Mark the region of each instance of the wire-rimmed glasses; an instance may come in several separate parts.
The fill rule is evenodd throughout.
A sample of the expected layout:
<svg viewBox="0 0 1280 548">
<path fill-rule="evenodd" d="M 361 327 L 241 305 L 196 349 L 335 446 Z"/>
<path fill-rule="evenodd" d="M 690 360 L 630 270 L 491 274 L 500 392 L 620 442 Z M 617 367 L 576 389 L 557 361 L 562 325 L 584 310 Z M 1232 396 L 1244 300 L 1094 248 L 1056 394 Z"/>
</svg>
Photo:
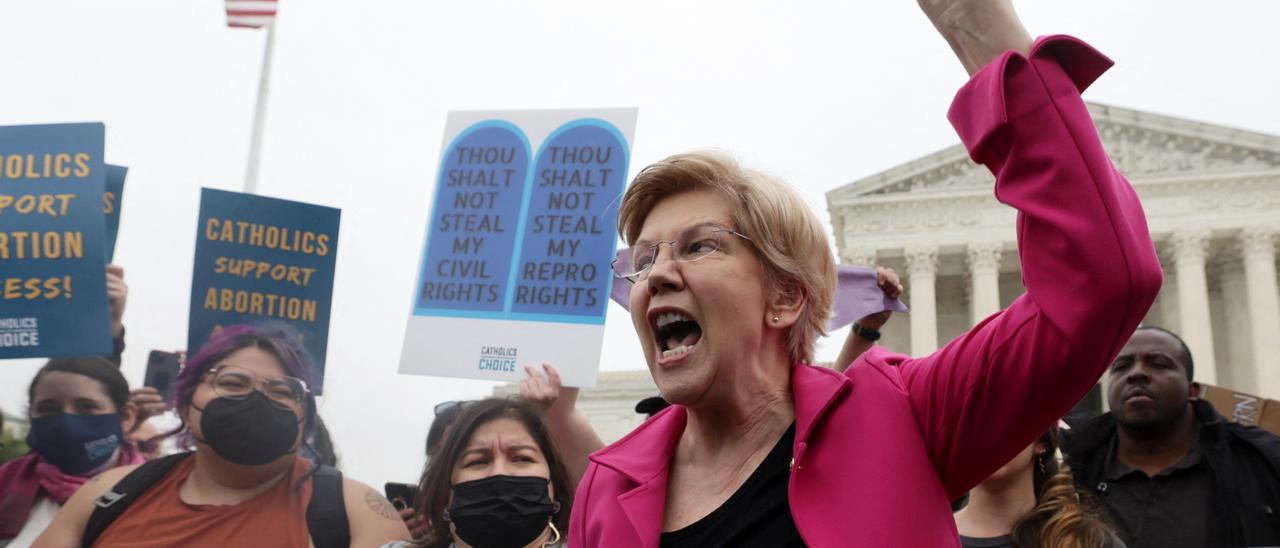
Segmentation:
<svg viewBox="0 0 1280 548">
<path fill-rule="evenodd" d="M 659 247 L 664 243 L 672 246 L 672 259 L 679 262 L 695 262 L 716 254 L 724 247 L 724 234 L 729 234 L 753 242 L 751 238 L 733 230 L 712 225 L 700 225 L 687 230 L 677 240 L 660 240 L 636 246 L 619 253 L 611 264 L 616 277 L 627 279 L 633 283 L 646 279 L 657 259 Z"/>
<path fill-rule="evenodd" d="M 231 399 L 242 399 L 247 397 L 256 389 L 263 393 L 273 405 L 282 409 L 296 412 L 301 410 L 309 392 L 306 382 L 294 377 L 259 377 L 251 371 L 232 366 L 219 366 L 209 371 L 210 383 L 216 395 Z"/>
</svg>

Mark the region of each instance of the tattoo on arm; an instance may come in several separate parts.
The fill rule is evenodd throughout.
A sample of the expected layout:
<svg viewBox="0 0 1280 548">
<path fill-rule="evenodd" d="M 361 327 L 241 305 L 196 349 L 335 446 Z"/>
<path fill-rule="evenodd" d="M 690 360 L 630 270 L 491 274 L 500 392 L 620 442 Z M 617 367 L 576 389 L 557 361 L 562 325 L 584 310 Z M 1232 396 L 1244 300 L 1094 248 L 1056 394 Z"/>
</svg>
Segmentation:
<svg viewBox="0 0 1280 548">
<path fill-rule="evenodd" d="M 392 520 L 400 521 L 402 519 L 394 508 L 382 495 L 371 489 L 365 494 L 365 501 L 371 510 L 383 517 Z"/>
</svg>

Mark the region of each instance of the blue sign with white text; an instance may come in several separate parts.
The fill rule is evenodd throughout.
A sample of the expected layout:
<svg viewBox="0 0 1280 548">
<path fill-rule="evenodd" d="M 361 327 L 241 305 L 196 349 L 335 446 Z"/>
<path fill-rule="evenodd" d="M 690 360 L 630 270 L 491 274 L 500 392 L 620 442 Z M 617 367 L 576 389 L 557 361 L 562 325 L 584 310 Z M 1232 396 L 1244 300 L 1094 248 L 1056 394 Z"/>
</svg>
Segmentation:
<svg viewBox="0 0 1280 548">
<path fill-rule="evenodd" d="M 341 210 L 298 202 L 206 188 L 202 189 L 192 285 L 188 341 L 189 352 L 195 353 L 215 331 L 229 325 L 283 322 L 296 330 L 315 363 L 317 383 L 311 388 L 317 395 L 322 392 Z"/>
<path fill-rule="evenodd" d="M 111 355 L 112 348 L 105 276 L 103 203 L 105 170 L 103 159 L 105 128 L 102 123 L 83 123 L 0 127 L 0 358 Z"/>
<path fill-rule="evenodd" d="M 120 220 L 120 215 L 125 179 L 128 171 L 127 167 L 112 165 L 106 165 L 105 189 L 103 200 L 103 207 L 105 219 L 105 242 L 106 246 L 105 257 L 108 263 L 112 262 L 116 244 Z"/>
</svg>

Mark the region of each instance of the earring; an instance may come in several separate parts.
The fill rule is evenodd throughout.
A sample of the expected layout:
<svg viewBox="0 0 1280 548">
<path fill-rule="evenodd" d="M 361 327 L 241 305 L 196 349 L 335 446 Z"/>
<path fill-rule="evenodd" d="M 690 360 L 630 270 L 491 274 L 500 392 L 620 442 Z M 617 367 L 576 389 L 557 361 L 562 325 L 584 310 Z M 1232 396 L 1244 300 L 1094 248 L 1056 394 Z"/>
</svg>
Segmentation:
<svg viewBox="0 0 1280 548">
<path fill-rule="evenodd" d="M 780 321 L 780 317 L 778 315 L 774 315 L 771 320 L 775 323 L 779 322 Z"/>
<path fill-rule="evenodd" d="M 1038 470 L 1042 476 L 1046 473 L 1046 459 L 1042 453 L 1036 458 Z"/>
<path fill-rule="evenodd" d="M 542 546 L 547 547 L 552 546 L 560 542 L 562 536 L 558 529 L 551 520 L 549 517 L 548 526 L 554 534 L 554 537 Z"/>
</svg>

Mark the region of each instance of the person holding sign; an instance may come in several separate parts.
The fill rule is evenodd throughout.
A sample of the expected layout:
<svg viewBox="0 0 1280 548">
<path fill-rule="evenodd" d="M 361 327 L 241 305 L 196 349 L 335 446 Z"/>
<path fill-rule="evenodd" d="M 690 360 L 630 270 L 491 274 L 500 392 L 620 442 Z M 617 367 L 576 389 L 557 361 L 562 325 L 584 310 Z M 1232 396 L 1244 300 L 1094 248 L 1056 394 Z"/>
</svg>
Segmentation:
<svg viewBox="0 0 1280 548">
<path fill-rule="evenodd" d="M 594 453 L 576 494 L 568 539 L 575 546 L 960 546 L 950 503 L 1032 443 L 1091 388 L 1153 303 L 1163 278 L 1140 203 L 1107 156 L 1079 93 L 1112 63 L 1079 40 L 1058 35 L 1033 42 L 1007 0 L 919 1 L 972 77 L 954 100 L 949 116 L 973 158 L 996 174 L 996 196 L 1019 211 L 1018 238 L 1026 295 L 930 356 L 911 358 L 871 347 L 843 372 L 807 365 L 831 311 L 836 273 L 825 229 L 800 196 L 786 185 L 712 153 L 677 154 L 642 170 L 627 190 L 619 212 L 619 232 L 634 252 L 617 273 L 632 282 L 629 310 L 651 373 L 664 398 L 673 404 L 616 443 Z"/>
<path fill-rule="evenodd" d="M 309 388 L 313 373 L 309 357 L 293 337 L 283 331 L 239 325 L 224 328 L 191 357 L 175 382 L 175 407 L 196 449 L 140 465 L 107 471 L 73 495 L 60 514 L 34 545 L 43 547 L 164 545 L 169 546 L 375 546 L 410 535 L 387 499 L 371 488 L 300 456 L 299 449 L 316 422 L 315 400 Z"/>
</svg>

